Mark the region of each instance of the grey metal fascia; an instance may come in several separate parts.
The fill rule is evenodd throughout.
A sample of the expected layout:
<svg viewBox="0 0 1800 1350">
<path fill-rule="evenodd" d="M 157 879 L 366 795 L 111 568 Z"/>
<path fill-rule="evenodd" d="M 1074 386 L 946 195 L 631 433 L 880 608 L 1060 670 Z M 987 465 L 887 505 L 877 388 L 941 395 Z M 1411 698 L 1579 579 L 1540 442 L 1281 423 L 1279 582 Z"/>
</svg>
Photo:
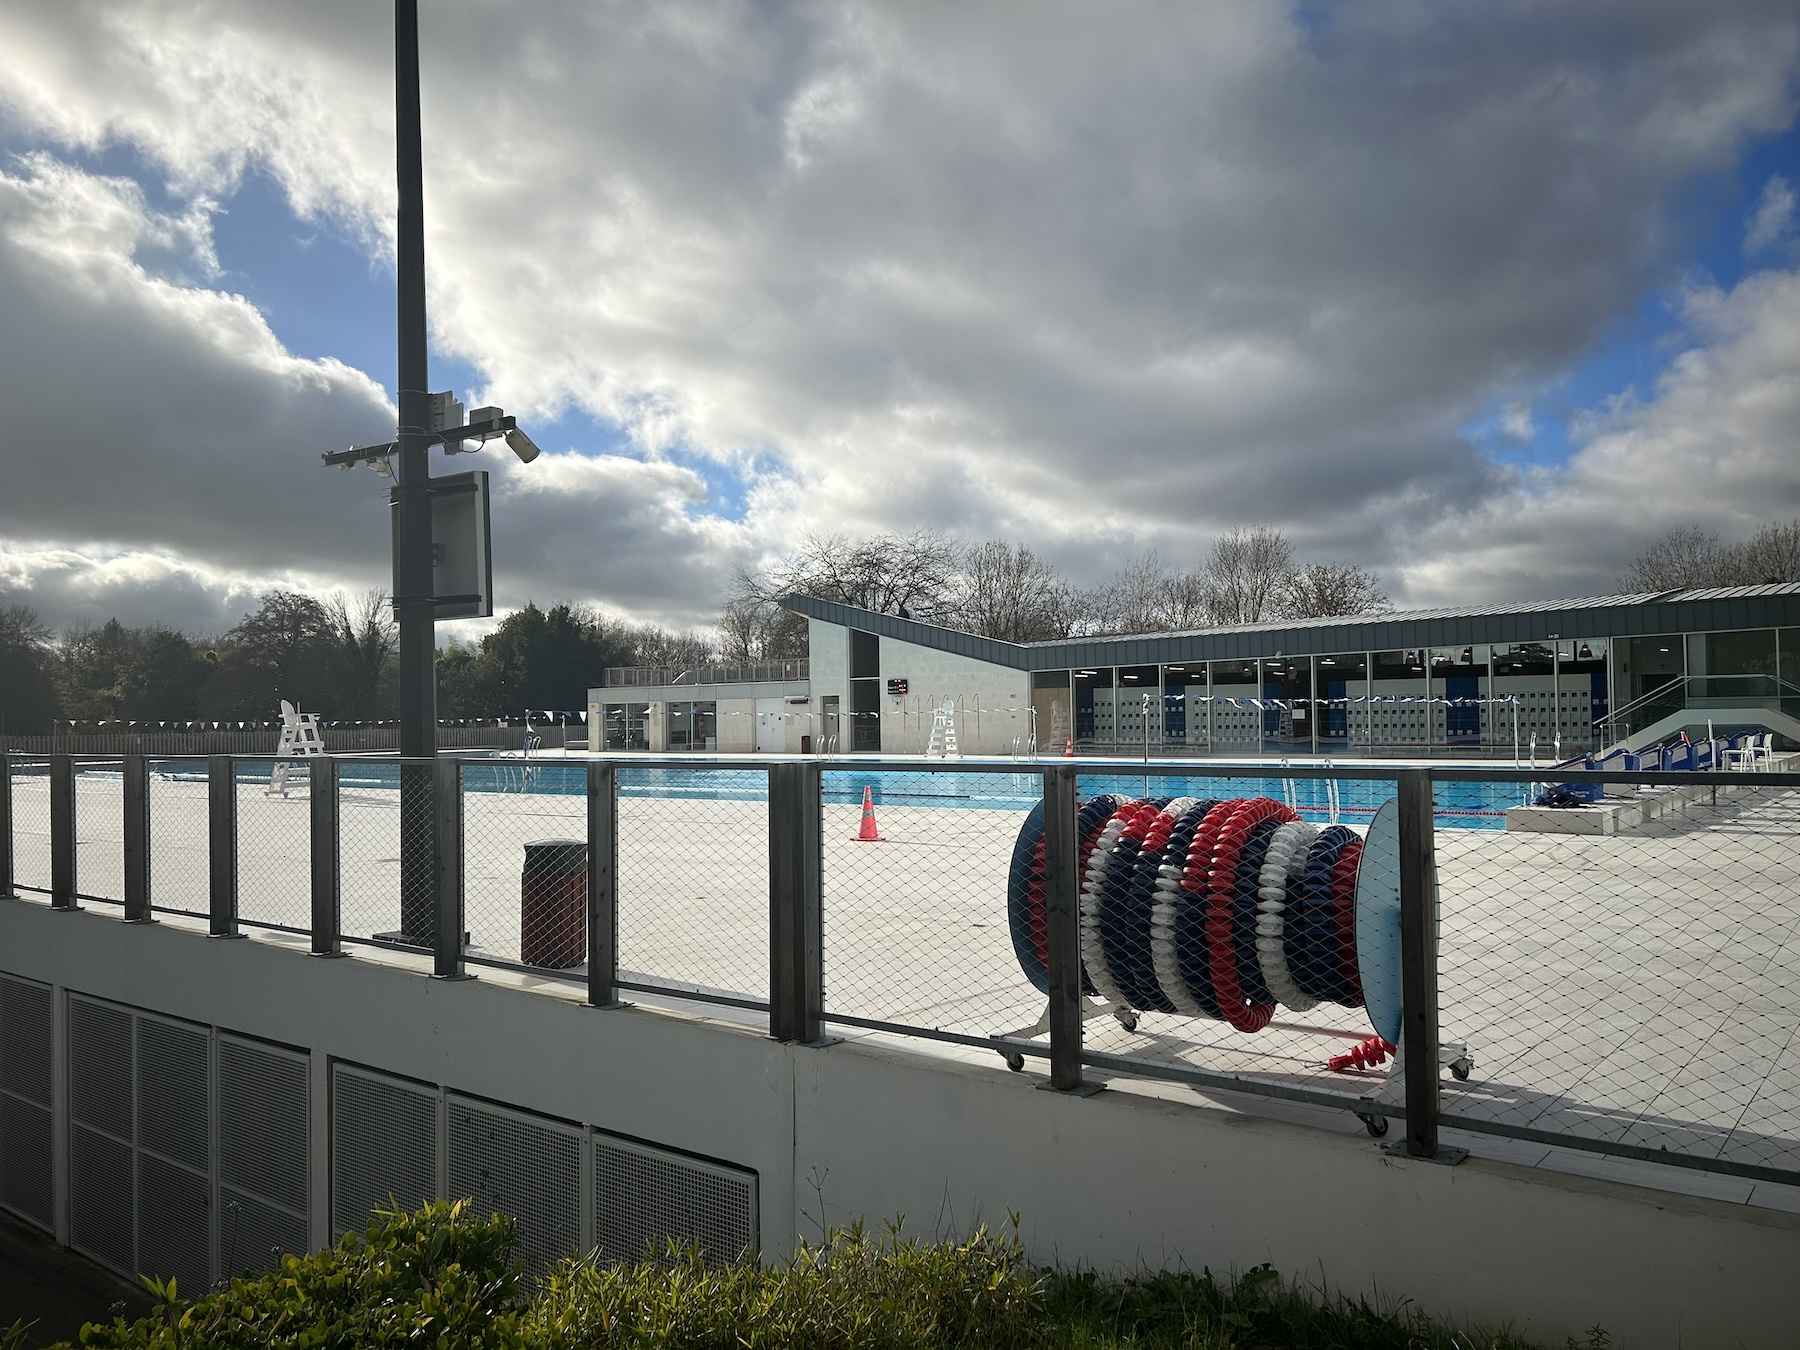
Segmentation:
<svg viewBox="0 0 1800 1350">
<path fill-rule="evenodd" d="M 1302 655 L 1544 641 L 1553 632 L 1560 638 L 1607 638 L 1738 629 L 1800 627 L 1800 584 L 1703 592 L 1665 592 L 1646 597 L 1589 597 L 1562 604 L 1496 607 L 1493 611 L 1425 612 L 1417 616 L 1364 616 L 1347 622 L 1286 627 L 1258 626 L 1163 635 L 1125 635 L 1019 645 L 807 597 L 786 597 L 784 607 L 823 620 L 1014 669 L 1048 670 L 1264 657 L 1275 654 Z"/>
</svg>

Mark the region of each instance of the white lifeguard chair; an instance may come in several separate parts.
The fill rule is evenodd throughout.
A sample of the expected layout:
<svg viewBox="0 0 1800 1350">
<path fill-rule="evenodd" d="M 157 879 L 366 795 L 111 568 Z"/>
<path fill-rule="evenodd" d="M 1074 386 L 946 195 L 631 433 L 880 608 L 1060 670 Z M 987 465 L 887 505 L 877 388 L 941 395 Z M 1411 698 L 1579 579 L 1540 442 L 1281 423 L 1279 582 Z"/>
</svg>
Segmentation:
<svg viewBox="0 0 1800 1350">
<path fill-rule="evenodd" d="M 317 714 L 302 713 L 291 703 L 283 699 L 280 704 L 283 725 L 276 753 L 277 759 L 265 795 L 279 794 L 287 798 L 291 761 L 321 757 L 326 753 Z"/>
<path fill-rule="evenodd" d="M 955 702 L 948 699 L 934 711 L 934 718 L 926 749 L 926 756 L 931 758 L 960 759 L 955 726 Z"/>
</svg>

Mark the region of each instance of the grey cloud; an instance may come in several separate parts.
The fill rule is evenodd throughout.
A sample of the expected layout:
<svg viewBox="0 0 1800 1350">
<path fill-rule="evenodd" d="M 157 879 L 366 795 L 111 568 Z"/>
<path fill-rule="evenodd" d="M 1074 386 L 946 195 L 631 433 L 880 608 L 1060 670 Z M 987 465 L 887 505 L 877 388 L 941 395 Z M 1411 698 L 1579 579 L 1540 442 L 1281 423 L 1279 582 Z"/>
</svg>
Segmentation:
<svg viewBox="0 0 1800 1350">
<path fill-rule="evenodd" d="M 1535 395 L 1682 256 L 1669 201 L 1698 175 L 1728 171 L 1749 137 L 1790 123 L 1800 19 L 1784 0 L 1595 0 L 1577 5 L 1528 0 L 1453 10 L 1394 0 L 1335 6 L 1310 30 L 1273 5 L 813 6 L 441 3 L 425 12 L 432 303 L 440 339 L 484 372 L 487 396 L 516 409 L 581 407 L 626 424 L 650 454 L 673 443 L 727 457 L 755 450 L 779 465 L 741 529 L 706 520 L 692 481 L 662 467 L 603 462 L 559 497 L 518 486 L 534 526 L 499 542 L 537 596 L 588 593 L 681 616 L 706 612 L 730 563 L 814 525 L 1009 532 L 1085 568 L 1151 543 L 1174 561 L 1198 554 L 1213 530 L 1248 519 L 1286 526 L 1308 551 L 1392 566 L 1422 595 L 1448 583 L 1471 529 L 1524 532 L 1517 500 L 1583 500 L 1583 468 L 1518 484 L 1457 435 L 1482 410 Z M 24 123 L 75 140 L 131 139 L 182 183 L 226 189 L 245 161 L 268 164 L 302 209 L 338 211 L 379 242 L 391 201 L 386 29 L 360 4 L 72 6 L 43 2 L 0 18 L 32 60 L 0 54 L 0 97 Z M 1611 567 L 1629 510 L 1558 541 L 1556 567 L 1499 560 L 1476 584 L 1528 594 Z M 360 511 L 344 549 L 383 538 Z"/>
</svg>

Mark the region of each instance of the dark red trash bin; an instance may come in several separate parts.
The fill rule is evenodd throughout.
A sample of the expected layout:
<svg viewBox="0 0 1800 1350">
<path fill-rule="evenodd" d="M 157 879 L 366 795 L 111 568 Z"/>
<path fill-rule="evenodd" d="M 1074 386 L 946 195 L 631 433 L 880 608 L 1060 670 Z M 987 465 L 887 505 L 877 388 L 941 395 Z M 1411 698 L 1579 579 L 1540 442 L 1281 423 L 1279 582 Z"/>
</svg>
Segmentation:
<svg viewBox="0 0 1800 1350">
<path fill-rule="evenodd" d="M 521 887 L 521 960 L 526 965 L 553 968 L 567 968 L 581 965 L 586 959 L 587 847 L 584 841 L 543 840 L 526 842 Z"/>
</svg>

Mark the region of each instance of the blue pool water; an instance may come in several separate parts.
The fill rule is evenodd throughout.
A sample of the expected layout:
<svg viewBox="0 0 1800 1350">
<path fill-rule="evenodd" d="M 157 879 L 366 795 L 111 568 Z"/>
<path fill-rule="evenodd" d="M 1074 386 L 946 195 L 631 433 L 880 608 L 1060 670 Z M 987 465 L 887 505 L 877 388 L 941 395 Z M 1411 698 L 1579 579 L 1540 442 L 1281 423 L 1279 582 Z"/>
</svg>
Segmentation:
<svg viewBox="0 0 1800 1350">
<path fill-rule="evenodd" d="M 853 767 L 827 767 L 822 775 L 825 801 L 842 805 L 859 804 L 866 786 L 877 806 L 1029 810 L 1041 793 L 1041 773 L 948 773 L 860 770 Z M 1392 781 L 1295 779 L 1198 775 L 1150 779 L 1153 796 L 1212 798 L 1263 796 L 1287 801 L 1306 818 L 1321 821 L 1334 818 L 1331 788 L 1336 787 L 1336 818 L 1351 824 L 1364 823 L 1396 792 Z M 766 768 L 639 768 L 618 766 L 619 795 L 626 798 L 754 801 L 766 799 Z M 498 761 L 466 764 L 464 790 L 477 793 L 525 793 L 580 796 L 586 792 L 584 763 Z M 1501 829 L 1505 809 L 1529 802 L 1533 789 L 1526 783 L 1456 782 L 1436 784 L 1436 819 L 1444 827 Z M 398 763 L 340 761 L 340 785 L 349 790 L 398 789 L 400 769 Z M 1143 774 L 1082 774 L 1079 784 L 1083 798 L 1108 793 L 1135 797 L 1143 794 Z M 204 760 L 162 760 L 157 770 L 170 777 L 205 777 Z M 243 761 L 240 768 L 241 782 L 267 782 L 269 761 Z"/>
</svg>

